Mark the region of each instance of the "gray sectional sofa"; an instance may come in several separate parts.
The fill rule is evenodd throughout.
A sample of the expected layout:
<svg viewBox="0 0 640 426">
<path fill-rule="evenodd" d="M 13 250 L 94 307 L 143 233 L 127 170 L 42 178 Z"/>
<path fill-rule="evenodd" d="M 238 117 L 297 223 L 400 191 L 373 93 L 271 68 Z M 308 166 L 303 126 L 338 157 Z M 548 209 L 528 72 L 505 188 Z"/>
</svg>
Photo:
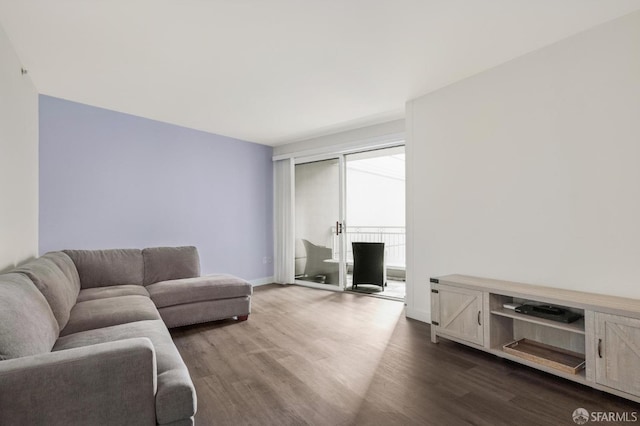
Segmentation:
<svg viewBox="0 0 640 426">
<path fill-rule="evenodd" d="M 251 284 L 230 275 L 200 276 L 199 257 L 195 247 L 160 247 L 162 248 L 101 250 L 72 250 L 48 253 L 0 277 L 0 425 L 192 425 L 197 401 L 190 375 L 168 332 L 168 328 L 233 317 L 246 321 L 250 312 Z"/>
</svg>

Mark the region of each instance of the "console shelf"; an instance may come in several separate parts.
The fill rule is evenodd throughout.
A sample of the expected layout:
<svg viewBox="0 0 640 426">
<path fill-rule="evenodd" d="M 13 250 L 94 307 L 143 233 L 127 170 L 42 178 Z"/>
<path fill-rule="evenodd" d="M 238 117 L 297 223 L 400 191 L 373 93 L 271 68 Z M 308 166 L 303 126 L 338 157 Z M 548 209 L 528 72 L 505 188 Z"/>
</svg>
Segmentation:
<svg viewBox="0 0 640 426">
<path fill-rule="evenodd" d="M 431 338 L 434 343 L 442 337 L 591 387 L 635 401 L 640 403 L 640 369 L 628 367 L 640 365 L 640 354 L 635 343 L 640 337 L 640 300 L 602 295 L 548 287 L 459 275 L 450 275 L 431 279 Z M 583 317 L 571 324 L 519 313 L 503 307 L 508 304 L 552 305 L 578 314 Z"/>
<path fill-rule="evenodd" d="M 523 314 L 504 308 L 499 308 L 497 309 L 491 310 L 491 314 L 528 322 L 575 333 L 585 335 L 585 326 L 584 317 L 572 323 L 564 323 Z"/>
</svg>

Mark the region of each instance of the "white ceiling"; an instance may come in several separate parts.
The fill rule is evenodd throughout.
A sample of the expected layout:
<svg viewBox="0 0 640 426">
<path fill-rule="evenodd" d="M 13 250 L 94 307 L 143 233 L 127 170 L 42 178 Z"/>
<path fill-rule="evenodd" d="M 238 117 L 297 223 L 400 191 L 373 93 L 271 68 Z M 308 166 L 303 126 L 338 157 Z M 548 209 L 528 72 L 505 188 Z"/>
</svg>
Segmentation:
<svg viewBox="0 0 640 426">
<path fill-rule="evenodd" d="M 402 117 L 406 101 L 596 25 L 639 9 L 639 0 L 59 0 L 0 0 L 0 21 L 40 93 L 268 145 L 275 145 Z"/>
</svg>

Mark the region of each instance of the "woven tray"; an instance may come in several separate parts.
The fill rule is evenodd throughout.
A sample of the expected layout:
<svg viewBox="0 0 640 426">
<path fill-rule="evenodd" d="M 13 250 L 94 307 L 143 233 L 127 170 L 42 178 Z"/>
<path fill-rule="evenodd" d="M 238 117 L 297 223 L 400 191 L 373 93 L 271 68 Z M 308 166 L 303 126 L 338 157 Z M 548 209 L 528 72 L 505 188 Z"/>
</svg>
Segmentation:
<svg viewBox="0 0 640 426">
<path fill-rule="evenodd" d="M 533 362 L 571 374 L 576 374 L 585 367 L 585 355 L 526 339 L 521 339 L 504 345 L 503 350 L 508 353 Z"/>
</svg>

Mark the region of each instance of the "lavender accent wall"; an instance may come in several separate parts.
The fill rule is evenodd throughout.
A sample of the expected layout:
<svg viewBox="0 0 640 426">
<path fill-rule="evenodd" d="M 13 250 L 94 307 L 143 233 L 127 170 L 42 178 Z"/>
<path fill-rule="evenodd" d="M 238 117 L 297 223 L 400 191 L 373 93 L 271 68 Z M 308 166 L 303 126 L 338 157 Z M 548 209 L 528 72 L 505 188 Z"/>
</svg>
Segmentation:
<svg viewBox="0 0 640 426">
<path fill-rule="evenodd" d="M 203 274 L 219 272 L 231 273 L 249 280 L 273 276 L 273 220 L 272 147 L 265 146 L 72 102 L 52 97 L 39 95 L 40 140 L 39 253 L 68 248 L 86 249 L 186 245 L 195 245 L 199 249 Z"/>
</svg>

